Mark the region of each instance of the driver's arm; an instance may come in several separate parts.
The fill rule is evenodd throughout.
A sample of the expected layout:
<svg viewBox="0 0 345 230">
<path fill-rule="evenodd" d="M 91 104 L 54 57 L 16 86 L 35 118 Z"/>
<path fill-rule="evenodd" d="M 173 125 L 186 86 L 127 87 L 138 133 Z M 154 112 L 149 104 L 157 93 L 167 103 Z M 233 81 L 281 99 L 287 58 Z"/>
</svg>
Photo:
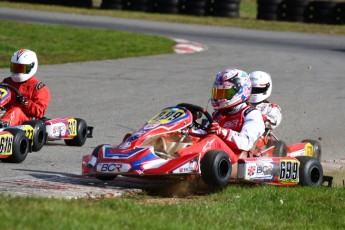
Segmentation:
<svg viewBox="0 0 345 230">
<path fill-rule="evenodd" d="M 244 123 L 240 132 L 237 132 L 230 129 L 227 131 L 229 131 L 227 136 L 223 138 L 224 141 L 229 147 L 241 150 L 248 151 L 252 148 L 256 140 L 263 134 L 265 130 L 265 126 L 263 121 L 261 112 L 258 110 L 254 110 L 250 112 L 244 117 Z"/>
<path fill-rule="evenodd" d="M 37 90 L 36 88 L 34 91 L 31 97 L 27 99 L 28 103 L 24 106 L 22 108 L 23 111 L 27 116 L 32 117 L 39 119 L 43 117 L 50 101 L 50 94 L 49 90 L 47 86 L 43 86 Z"/>
</svg>

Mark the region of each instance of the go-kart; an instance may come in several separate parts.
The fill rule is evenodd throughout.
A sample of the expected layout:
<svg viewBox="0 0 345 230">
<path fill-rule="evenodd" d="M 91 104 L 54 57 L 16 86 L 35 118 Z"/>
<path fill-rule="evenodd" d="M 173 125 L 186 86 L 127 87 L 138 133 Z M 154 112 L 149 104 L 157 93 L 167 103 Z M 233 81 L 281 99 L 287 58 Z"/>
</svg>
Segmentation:
<svg viewBox="0 0 345 230">
<path fill-rule="evenodd" d="M 85 143 L 86 139 L 92 137 L 93 127 L 87 125 L 84 119 L 68 117 L 69 118 L 59 118 L 53 119 L 43 118 L 39 120 L 31 120 L 23 122 L 21 125 L 4 127 L 0 128 L 0 158 L 2 162 L 20 163 L 26 159 L 28 152 L 34 151 L 35 152 L 41 150 L 47 141 L 59 140 L 63 139 L 67 145 L 74 146 L 81 146 Z M 15 94 L 15 96 L 21 96 L 20 92 L 12 86 L 5 83 L 0 83 L 0 108 L 3 108 L 11 99 L 11 93 L 10 88 Z"/>
<path fill-rule="evenodd" d="M 205 109 L 195 105 L 183 103 L 176 106 L 165 108 L 142 126 L 139 130 L 132 134 L 126 135 L 122 143 L 118 145 L 110 145 L 106 144 L 97 146 L 90 155 L 85 155 L 82 159 L 82 174 L 102 180 L 114 180 L 118 175 L 134 177 L 157 178 L 202 178 L 206 185 L 215 188 L 220 188 L 231 182 L 232 165 L 228 153 L 220 149 L 212 149 L 206 152 L 192 152 L 186 155 L 180 156 L 176 154 L 177 151 L 199 142 L 206 135 L 200 135 L 200 132 L 192 132 L 192 130 L 207 130 L 207 124 L 214 122 L 211 116 Z M 266 183 L 285 186 L 303 185 L 308 186 L 320 186 L 323 182 L 323 169 L 318 159 L 310 155 L 314 150 L 309 147 L 313 144 L 306 142 L 287 146 L 285 150 L 286 154 L 282 153 L 278 156 L 277 146 L 274 146 L 275 141 L 266 137 L 266 143 L 250 151 L 244 153 L 238 163 L 238 173 L 236 181 L 246 181 L 260 183 Z"/>
</svg>

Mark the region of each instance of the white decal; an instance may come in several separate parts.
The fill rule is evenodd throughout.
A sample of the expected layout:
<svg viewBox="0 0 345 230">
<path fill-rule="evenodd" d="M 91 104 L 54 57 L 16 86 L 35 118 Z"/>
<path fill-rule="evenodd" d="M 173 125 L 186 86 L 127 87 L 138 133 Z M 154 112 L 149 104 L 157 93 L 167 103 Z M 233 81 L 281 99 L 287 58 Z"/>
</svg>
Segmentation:
<svg viewBox="0 0 345 230">
<path fill-rule="evenodd" d="M 203 146 L 202 152 L 205 152 L 209 149 L 211 149 L 211 147 L 214 141 L 214 138 L 212 141 L 208 141 L 204 147 Z"/>
<path fill-rule="evenodd" d="M 131 166 L 129 164 L 123 163 L 101 163 L 97 165 L 97 172 L 112 173 L 117 173 L 121 172 L 121 173 L 130 171 Z"/>
</svg>

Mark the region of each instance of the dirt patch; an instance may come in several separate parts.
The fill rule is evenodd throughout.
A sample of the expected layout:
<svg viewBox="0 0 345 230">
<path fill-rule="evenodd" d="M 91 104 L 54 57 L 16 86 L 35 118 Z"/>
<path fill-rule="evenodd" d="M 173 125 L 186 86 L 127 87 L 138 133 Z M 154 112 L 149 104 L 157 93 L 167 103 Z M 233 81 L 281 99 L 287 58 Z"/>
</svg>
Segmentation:
<svg viewBox="0 0 345 230">
<path fill-rule="evenodd" d="M 331 176 L 333 177 L 333 186 L 336 187 L 345 187 L 345 159 L 339 159 L 337 160 L 325 160 L 321 162 L 324 170 L 324 175 Z"/>
</svg>

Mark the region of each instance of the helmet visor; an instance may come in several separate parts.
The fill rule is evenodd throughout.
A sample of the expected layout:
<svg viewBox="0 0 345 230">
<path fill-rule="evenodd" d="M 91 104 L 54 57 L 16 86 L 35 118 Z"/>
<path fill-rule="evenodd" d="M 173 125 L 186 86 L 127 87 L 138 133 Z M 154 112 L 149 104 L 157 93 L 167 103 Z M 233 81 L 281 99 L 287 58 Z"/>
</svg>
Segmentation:
<svg viewBox="0 0 345 230">
<path fill-rule="evenodd" d="M 237 87 L 234 87 L 226 89 L 220 89 L 213 87 L 212 90 L 212 99 L 230 99 L 238 92 Z"/>
<path fill-rule="evenodd" d="M 25 64 L 11 63 L 10 70 L 13 73 L 21 73 L 28 74 L 34 66 L 34 62 L 30 64 Z"/>
<path fill-rule="evenodd" d="M 263 87 L 252 87 L 252 94 L 259 94 L 266 93 L 268 90 L 270 86 L 270 84 L 268 83 Z"/>
</svg>

